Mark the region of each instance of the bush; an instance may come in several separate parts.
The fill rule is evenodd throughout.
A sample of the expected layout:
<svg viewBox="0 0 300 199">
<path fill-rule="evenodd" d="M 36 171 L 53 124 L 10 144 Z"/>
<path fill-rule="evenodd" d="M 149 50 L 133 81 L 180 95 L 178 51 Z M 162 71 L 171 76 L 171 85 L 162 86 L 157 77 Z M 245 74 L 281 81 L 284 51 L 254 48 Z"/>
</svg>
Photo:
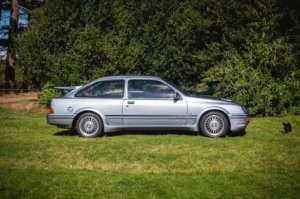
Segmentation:
<svg viewBox="0 0 300 199">
<path fill-rule="evenodd" d="M 297 64 L 292 63 L 295 58 L 290 55 L 291 47 L 279 41 L 274 41 L 273 43 L 267 44 L 256 44 L 252 46 L 250 44 L 247 54 L 241 55 L 236 52 L 238 51 L 225 52 L 223 61 L 222 61 L 206 73 L 206 83 L 218 81 L 219 83 L 214 86 L 214 95 L 222 97 L 230 98 L 246 107 L 248 111 L 251 115 L 258 115 L 269 116 L 288 113 L 288 112 L 297 114 L 300 109 L 300 78 L 298 77 L 300 73 L 299 69 L 292 67 Z"/>
<path fill-rule="evenodd" d="M 40 104 L 44 106 L 48 106 L 48 107 L 50 106 L 50 102 L 52 98 L 60 96 L 59 95 L 59 91 L 56 89 L 54 89 L 54 84 L 49 82 L 47 82 L 43 87 L 41 92 L 38 93 L 38 97 L 39 103 Z"/>
</svg>

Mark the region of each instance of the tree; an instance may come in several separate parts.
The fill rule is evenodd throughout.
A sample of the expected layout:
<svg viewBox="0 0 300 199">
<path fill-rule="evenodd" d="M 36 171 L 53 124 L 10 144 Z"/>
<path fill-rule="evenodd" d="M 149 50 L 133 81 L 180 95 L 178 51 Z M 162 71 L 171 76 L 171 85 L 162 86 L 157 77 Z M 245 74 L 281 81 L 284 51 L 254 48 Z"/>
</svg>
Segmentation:
<svg viewBox="0 0 300 199">
<path fill-rule="evenodd" d="M 17 34 L 18 26 L 18 9 L 19 9 L 17 0 L 12 0 L 11 4 L 11 10 L 10 21 L 8 38 L 8 42 L 7 55 L 6 61 L 5 80 L 5 87 L 8 88 L 16 88 L 15 73 L 15 57 L 16 55 L 13 43 L 13 37 Z"/>
<path fill-rule="evenodd" d="M 156 75 L 174 83 L 185 89 L 189 89 L 204 83 L 211 85 L 217 82 L 219 86 L 214 94 L 231 97 L 250 108 L 252 114 L 266 114 L 271 115 L 278 114 L 298 106 L 297 89 L 300 59 L 299 42 L 299 15 L 295 7 L 280 0 L 247 0 L 243 1 L 233 0 L 160 0 L 146 1 L 130 0 L 100 1 L 96 0 L 82 1 L 72 0 L 66 1 L 52 0 L 46 2 L 43 6 L 33 12 L 35 18 L 29 25 L 25 32 L 18 37 L 18 66 L 23 69 L 27 83 L 39 89 L 48 82 L 57 85 L 80 84 L 95 78 L 108 75 Z M 278 95 L 279 90 L 294 93 L 287 98 Z M 258 87 L 257 83 L 268 84 L 269 91 L 264 85 L 251 91 L 250 87 Z M 253 99 L 257 96 L 261 96 L 258 103 L 252 103 L 249 96 Z M 292 40 L 291 34 L 295 34 L 296 39 Z M 252 82 L 251 86 L 240 86 Z M 243 96 L 240 90 L 247 90 Z M 252 80 L 246 76 L 251 73 Z M 273 97 L 265 98 L 269 94 Z M 280 90 L 275 88 L 281 85 Z M 259 77 L 259 81 L 254 78 Z"/>
<path fill-rule="evenodd" d="M 26 12 L 31 12 L 31 10 L 36 8 L 40 6 L 43 1 L 44 0 L 7 0 L 2 2 L 1 3 L 1 7 L 0 12 L 4 6 L 4 8 L 9 7 L 10 11 L 10 22 L 8 28 L 8 38 L 2 38 L 0 41 L 0 45 L 5 48 L 7 48 L 6 58 L 5 77 L 5 87 L 9 89 L 10 88 L 16 88 L 16 79 L 15 74 L 16 66 L 15 68 L 16 56 L 16 51 L 15 40 L 20 29 L 24 27 L 19 26 L 19 9 L 26 10 Z M 1 27 L 4 29 L 7 27 Z"/>
</svg>

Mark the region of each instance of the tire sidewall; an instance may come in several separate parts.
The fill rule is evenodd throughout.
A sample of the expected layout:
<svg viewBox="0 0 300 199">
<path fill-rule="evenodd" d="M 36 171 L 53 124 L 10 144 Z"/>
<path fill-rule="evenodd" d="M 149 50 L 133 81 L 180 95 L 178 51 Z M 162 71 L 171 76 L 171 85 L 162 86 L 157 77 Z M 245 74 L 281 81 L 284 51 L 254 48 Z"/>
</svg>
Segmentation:
<svg viewBox="0 0 300 199">
<path fill-rule="evenodd" d="M 210 111 L 212 112 L 205 113 L 205 115 L 201 118 L 200 123 L 200 127 L 201 133 L 205 136 L 213 138 L 222 137 L 224 137 L 228 131 L 229 126 L 229 122 L 225 115 L 223 113 L 216 111 Z M 220 117 L 221 117 L 224 123 L 224 128 L 222 132 L 215 135 L 211 134 L 212 133 L 207 132 L 204 126 L 204 122 L 210 115 L 216 115 Z"/>
<path fill-rule="evenodd" d="M 98 115 L 88 112 L 90 113 L 85 113 L 79 116 L 78 120 L 76 122 L 76 132 L 77 132 L 79 136 L 83 137 L 90 138 L 101 136 L 103 135 L 103 123 L 101 119 Z M 85 133 L 81 132 L 80 124 L 81 120 L 82 120 L 87 117 L 89 116 L 90 116 L 94 117 L 97 120 L 99 128 L 98 128 L 97 132 L 93 134 L 88 136 L 89 135 L 83 134 Z"/>
</svg>

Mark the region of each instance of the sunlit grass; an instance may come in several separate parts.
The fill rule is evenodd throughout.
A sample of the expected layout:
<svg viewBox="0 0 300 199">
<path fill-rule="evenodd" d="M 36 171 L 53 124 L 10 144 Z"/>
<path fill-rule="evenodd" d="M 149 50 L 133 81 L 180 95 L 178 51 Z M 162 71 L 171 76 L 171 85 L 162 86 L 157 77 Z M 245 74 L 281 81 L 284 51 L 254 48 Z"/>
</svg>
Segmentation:
<svg viewBox="0 0 300 199">
<path fill-rule="evenodd" d="M 178 133 L 147 134 L 143 132 L 112 134 L 101 138 L 89 139 L 78 137 L 71 132 L 51 126 L 46 123 L 46 113 L 39 113 L 1 108 L 0 113 L 0 198 L 297 198 L 300 193 L 300 116 L 293 116 L 266 118 L 253 118 L 248 128 L 245 136 L 219 138 L 213 139 L 195 135 L 191 133 Z M 292 122 L 293 130 L 290 134 L 283 133 L 282 122 Z"/>
</svg>

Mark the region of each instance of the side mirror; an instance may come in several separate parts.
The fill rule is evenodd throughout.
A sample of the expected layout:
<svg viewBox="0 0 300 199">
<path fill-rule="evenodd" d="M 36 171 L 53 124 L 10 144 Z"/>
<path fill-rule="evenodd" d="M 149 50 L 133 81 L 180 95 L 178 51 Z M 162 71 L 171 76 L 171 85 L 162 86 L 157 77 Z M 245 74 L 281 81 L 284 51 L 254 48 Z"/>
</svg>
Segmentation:
<svg viewBox="0 0 300 199">
<path fill-rule="evenodd" d="M 174 101 L 177 101 L 181 99 L 181 98 L 180 94 L 176 92 L 175 94 Z"/>
</svg>

